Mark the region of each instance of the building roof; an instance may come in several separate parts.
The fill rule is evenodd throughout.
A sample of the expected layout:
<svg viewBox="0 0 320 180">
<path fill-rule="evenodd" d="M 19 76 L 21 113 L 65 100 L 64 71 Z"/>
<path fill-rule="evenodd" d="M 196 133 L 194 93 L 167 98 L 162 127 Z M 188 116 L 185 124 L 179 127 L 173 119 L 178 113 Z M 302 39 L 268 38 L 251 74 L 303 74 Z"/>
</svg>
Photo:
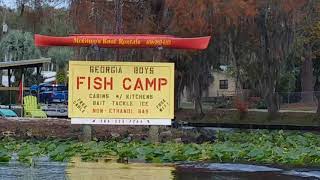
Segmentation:
<svg viewBox="0 0 320 180">
<path fill-rule="evenodd" d="M 56 80 L 56 72 L 50 71 L 41 71 L 41 75 L 42 75 L 44 79 L 44 83 L 48 83 L 52 82 Z M 3 75 L 2 78 L 2 83 L 0 80 L 0 85 L 2 84 L 3 86 L 8 87 L 8 77 L 7 75 Z M 11 82 L 15 82 L 15 77 L 13 74 L 11 77 Z"/>
<path fill-rule="evenodd" d="M 46 63 L 50 63 L 51 62 L 51 58 L 43 58 L 39 59 L 34 59 L 26 60 L 16 61 L 4 62 L 0 62 L 0 70 L 3 69 L 15 69 L 31 67 L 36 67 L 41 66 Z"/>
<path fill-rule="evenodd" d="M 57 73 L 53 71 L 41 71 L 41 74 L 45 79 L 55 77 Z"/>
<path fill-rule="evenodd" d="M 45 79 L 44 82 L 45 83 L 50 83 L 56 81 L 56 77 L 50 77 L 52 78 Z"/>
</svg>

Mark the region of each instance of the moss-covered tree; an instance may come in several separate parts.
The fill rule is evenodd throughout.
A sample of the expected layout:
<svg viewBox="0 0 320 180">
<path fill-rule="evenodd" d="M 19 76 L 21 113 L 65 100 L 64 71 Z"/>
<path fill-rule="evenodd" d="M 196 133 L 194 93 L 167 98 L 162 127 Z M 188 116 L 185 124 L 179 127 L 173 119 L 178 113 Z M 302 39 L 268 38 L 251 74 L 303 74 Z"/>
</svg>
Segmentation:
<svg viewBox="0 0 320 180">
<path fill-rule="evenodd" d="M 0 59 L 2 60 L 9 61 L 13 61 L 26 60 L 40 58 L 41 56 L 40 50 L 36 48 L 34 44 L 33 36 L 32 34 L 28 32 L 16 31 L 10 31 L 7 35 L 3 37 L 0 42 Z M 28 78 L 25 78 L 25 86 L 29 86 L 37 82 L 37 78 L 35 72 L 34 74 L 34 69 L 27 69 L 25 73 L 29 75 Z M 15 70 L 14 69 L 14 74 L 16 78 L 15 85 L 16 85 L 16 87 L 20 80 L 21 75 L 21 71 Z"/>
</svg>

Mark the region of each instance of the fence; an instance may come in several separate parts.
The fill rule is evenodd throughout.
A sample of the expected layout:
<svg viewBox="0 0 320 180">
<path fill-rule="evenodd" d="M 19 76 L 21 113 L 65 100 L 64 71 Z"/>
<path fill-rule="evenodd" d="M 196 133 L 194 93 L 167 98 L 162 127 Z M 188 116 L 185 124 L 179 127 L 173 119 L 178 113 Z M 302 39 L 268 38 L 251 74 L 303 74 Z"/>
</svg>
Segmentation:
<svg viewBox="0 0 320 180">
<path fill-rule="evenodd" d="M 315 94 L 318 93 L 320 94 L 320 90 L 319 92 L 313 91 L 309 91 L 311 92 L 279 92 L 275 93 L 277 94 L 278 103 L 280 110 L 286 110 L 309 111 L 315 111 L 317 108 L 318 103 Z M 257 96 L 253 96 L 249 91 L 240 92 L 232 91 L 226 91 L 224 92 L 220 91 L 218 92 L 216 97 L 207 97 L 203 98 L 204 103 L 205 102 L 210 102 L 214 104 L 219 104 L 218 108 L 220 106 L 222 106 L 228 108 L 233 108 L 234 104 L 230 103 L 231 99 L 236 96 L 239 95 L 245 98 L 248 103 L 250 109 L 266 109 L 267 107 L 266 101 L 261 97 Z"/>
<path fill-rule="evenodd" d="M 320 92 L 314 91 L 311 91 L 307 92 L 278 92 L 279 98 L 280 109 L 287 110 L 308 110 L 313 111 L 317 109 L 317 105 L 318 105 L 317 99 L 315 96 L 316 93 L 320 93 Z"/>
</svg>

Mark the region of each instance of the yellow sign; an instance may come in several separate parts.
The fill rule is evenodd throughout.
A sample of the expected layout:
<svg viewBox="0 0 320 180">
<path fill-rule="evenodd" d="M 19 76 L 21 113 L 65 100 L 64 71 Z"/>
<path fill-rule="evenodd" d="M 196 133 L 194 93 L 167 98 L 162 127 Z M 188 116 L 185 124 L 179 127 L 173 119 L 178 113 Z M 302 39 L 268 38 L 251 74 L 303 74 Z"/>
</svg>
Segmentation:
<svg viewBox="0 0 320 180">
<path fill-rule="evenodd" d="M 173 119 L 174 115 L 174 63 L 157 63 L 135 62 L 119 62 L 97 61 L 70 61 L 69 66 L 69 100 L 68 113 L 70 118 L 108 118 L 112 119 L 116 118 L 129 119 Z"/>
</svg>

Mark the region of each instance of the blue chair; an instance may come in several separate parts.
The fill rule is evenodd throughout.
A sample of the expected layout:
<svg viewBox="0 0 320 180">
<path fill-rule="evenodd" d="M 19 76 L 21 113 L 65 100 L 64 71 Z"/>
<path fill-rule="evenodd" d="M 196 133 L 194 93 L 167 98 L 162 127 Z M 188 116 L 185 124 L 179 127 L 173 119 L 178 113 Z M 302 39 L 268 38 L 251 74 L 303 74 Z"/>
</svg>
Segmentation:
<svg viewBox="0 0 320 180">
<path fill-rule="evenodd" d="M 0 117 L 7 118 L 14 117 L 18 117 L 16 113 L 12 110 L 8 109 L 0 109 Z"/>
</svg>

